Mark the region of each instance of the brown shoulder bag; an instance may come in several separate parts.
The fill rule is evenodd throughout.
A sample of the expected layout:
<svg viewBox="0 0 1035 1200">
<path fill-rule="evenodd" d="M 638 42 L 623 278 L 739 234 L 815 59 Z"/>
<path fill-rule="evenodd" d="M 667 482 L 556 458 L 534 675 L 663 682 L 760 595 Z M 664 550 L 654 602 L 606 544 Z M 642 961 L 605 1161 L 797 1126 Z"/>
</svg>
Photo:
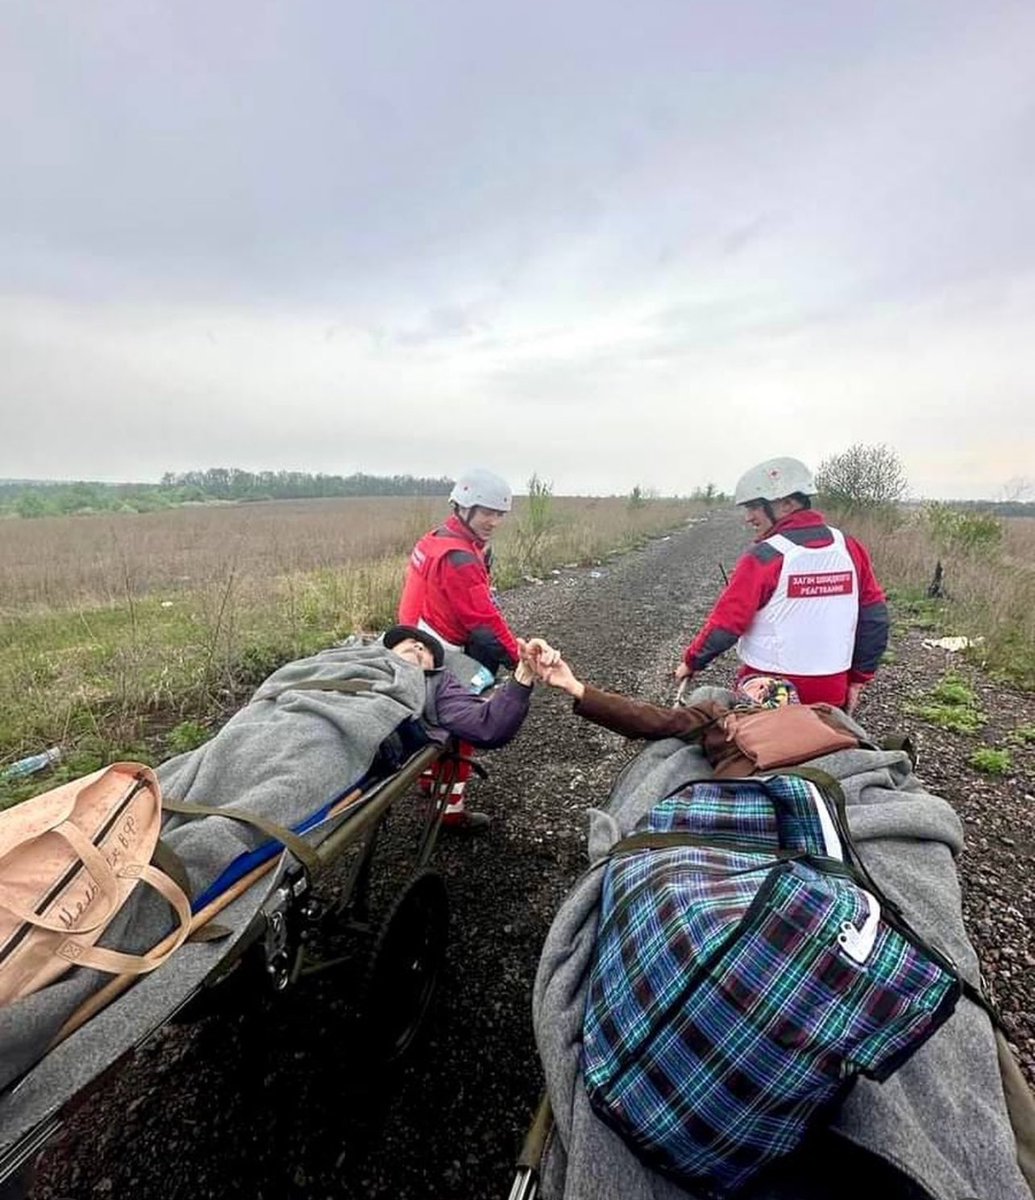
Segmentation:
<svg viewBox="0 0 1035 1200">
<path fill-rule="evenodd" d="M 47 985 L 75 965 L 113 973 L 145 973 L 157 967 L 181 945 L 191 930 L 191 905 L 181 888 L 151 863 L 160 830 L 162 814 L 159 784 L 152 769 L 136 763 L 118 763 L 22 802 L 0 813 L 0 1005 L 6 1005 Z M 94 945 L 141 880 L 156 889 L 175 911 L 179 925 L 170 945 L 141 955 L 130 955 Z"/>
<path fill-rule="evenodd" d="M 735 743 L 740 752 L 752 762 L 756 772 L 796 765 L 835 751 L 859 746 L 859 740 L 846 729 L 835 728 L 821 717 L 816 706 L 786 705 L 781 707 L 748 711 L 732 711 L 721 720 L 728 741 Z"/>
</svg>

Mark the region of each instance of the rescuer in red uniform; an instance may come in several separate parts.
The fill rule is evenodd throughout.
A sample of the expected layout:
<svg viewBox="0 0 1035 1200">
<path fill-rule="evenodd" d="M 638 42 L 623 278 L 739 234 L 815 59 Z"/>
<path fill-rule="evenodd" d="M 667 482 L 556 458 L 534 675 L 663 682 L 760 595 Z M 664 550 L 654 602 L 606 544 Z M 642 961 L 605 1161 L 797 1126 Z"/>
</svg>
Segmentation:
<svg viewBox="0 0 1035 1200">
<path fill-rule="evenodd" d="M 512 493 L 506 481 L 488 470 L 477 468 L 464 473 L 457 480 L 449 496 L 453 511 L 445 523 L 422 536 L 411 553 L 397 616 L 400 623 L 422 629 L 436 638 L 448 652 L 461 652 L 481 663 L 492 678 L 502 665 L 512 669 L 519 660 L 518 643 L 499 609 L 491 579 L 491 538 L 512 507 Z M 456 772 L 451 803 L 446 811 L 444 825 L 468 829 L 484 828 L 489 822 L 489 816 L 465 809 L 464 792 L 472 768 L 461 761 Z M 472 747 L 461 743 L 461 755 L 468 757 Z"/>
<path fill-rule="evenodd" d="M 889 621 L 885 595 L 876 578 L 868 553 L 862 543 L 827 524 L 823 515 L 810 506 L 817 489 L 811 471 L 796 458 L 770 458 L 743 474 L 734 494 L 757 538 L 738 562 L 728 584 L 676 669 L 676 678 L 688 679 L 735 644 L 741 663 L 737 678 L 753 675 L 777 675 L 794 683 L 803 704 L 825 702 L 853 713 L 864 687 L 872 680 L 888 641 Z"/>
</svg>

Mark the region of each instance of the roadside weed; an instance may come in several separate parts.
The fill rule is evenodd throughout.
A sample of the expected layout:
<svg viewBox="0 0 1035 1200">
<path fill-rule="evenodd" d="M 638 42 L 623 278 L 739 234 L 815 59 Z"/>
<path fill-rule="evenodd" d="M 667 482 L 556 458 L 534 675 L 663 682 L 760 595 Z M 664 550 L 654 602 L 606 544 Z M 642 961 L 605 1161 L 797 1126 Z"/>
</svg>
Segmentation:
<svg viewBox="0 0 1035 1200">
<path fill-rule="evenodd" d="M 1011 771 L 1013 764 L 1010 751 L 986 746 L 975 750 L 970 756 L 968 761 L 972 767 L 983 773 L 998 776 L 1005 775 Z"/>
<path fill-rule="evenodd" d="M 930 693 L 904 705 L 904 710 L 940 728 L 957 733 L 975 733 L 988 721 L 987 715 L 979 708 L 977 695 L 962 677 L 953 672 L 946 674 Z"/>
<path fill-rule="evenodd" d="M 186 720 L 181 722 L 169 731 L 165 739 L 170 750 L 176 754 L 188 752 L 203 744 L 210 736 L 210 731 L 200 722 L 192 720 Z"/>
</svg>

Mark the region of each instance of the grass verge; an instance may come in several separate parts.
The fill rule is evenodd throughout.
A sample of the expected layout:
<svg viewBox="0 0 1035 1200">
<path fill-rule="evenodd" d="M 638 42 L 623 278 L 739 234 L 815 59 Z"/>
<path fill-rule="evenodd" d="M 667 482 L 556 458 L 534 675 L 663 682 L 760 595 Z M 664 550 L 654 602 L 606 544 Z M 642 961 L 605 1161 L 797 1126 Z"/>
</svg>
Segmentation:
<svg viewBox="0 0 1035 1200">
<path fill-rule="evenodd" d="M 379 631 L 393 622 L 406 559 L 396 548 L 390 553 L 272 573 L 269 546 L 235 552 L 219 564 L 211 547 L 204 547 L 206 574 L 186 563 L 190 585 L 155 586 L 145 573 L 146 555 L 136 561 L 123 533 L 110 566 L 121 585 L 104 598 L 80 595 L 75 602 L 27 604 L 0 616 L 0 768 L 51 745 L 63 747 L 64 759 L 52 772 L 15 781 L 0 779 L 0 807 L 120 758 L 154 763 L 198 745 L 279 664 L 317 652 L 355 632 Z M 702 507 L 685 502 L 649 501 L 633 510 L 623 499 L 573 502 L 555 500 L 550 523 L 536 543 L 536 568 L 544 571 L 568 564 L 592 564 L 679 526 Z M 504 524 L 497 551 L 497 580 L 503 587 L 519 582 L 528 564 L 527 547 L 520 540 L 521 507 L 509 532 Z M 406 519 L 397 513 L 389 537 L 397 547 L 400 524 L 409 536 L 433 523 L 423 505 Z M 92 518 L 68 519 L 71 537 Z M 50 597 L 65 595 L 52 578 L 47 589 Z M 379 545 L 368 532 L 366 544 Z"/>
</svg>

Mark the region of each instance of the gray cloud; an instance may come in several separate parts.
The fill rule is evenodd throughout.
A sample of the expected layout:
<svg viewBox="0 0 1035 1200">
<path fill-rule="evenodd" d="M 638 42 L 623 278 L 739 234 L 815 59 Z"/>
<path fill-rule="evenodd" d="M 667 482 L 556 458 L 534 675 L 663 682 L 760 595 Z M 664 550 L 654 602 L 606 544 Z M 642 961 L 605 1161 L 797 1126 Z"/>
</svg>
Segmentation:
<svg viewBox="0 0 1035 1200">
<path fill-rule="evenodd" d="M 490 453 L 519 479 L 540 467 L 564 488 L 685 487 L 688 445 L 721 485 L 767 448 L 775 413 L 787 447 L 818 457 L 861 439 L 895 444 L 929 491 L 989 490 L 1031 469 L 1029 332 L 1035 312 L 1035 110 L 1029 82 L 1035 15 L 1028 4 L 917 0 L 811 6 L 740 0 L 721 6 L 654 0 L 633 8 L 613 0 L 416 6 L 391 3 L 99 0 L 57 8 L 19 0 L 7 6 L 0 69 L 5 187 L 0 192 L 0 399 L 4 413 L 0 474 L 125 475 L 123 445 L 133 437 L 137 474 L 208 464 L 441 471 Z M 975 458 L 969 428 L 978 403 L 989 431 Z M 912 418 L 921 409 L 937 414 L 935 438 Z"/>
</svg>

